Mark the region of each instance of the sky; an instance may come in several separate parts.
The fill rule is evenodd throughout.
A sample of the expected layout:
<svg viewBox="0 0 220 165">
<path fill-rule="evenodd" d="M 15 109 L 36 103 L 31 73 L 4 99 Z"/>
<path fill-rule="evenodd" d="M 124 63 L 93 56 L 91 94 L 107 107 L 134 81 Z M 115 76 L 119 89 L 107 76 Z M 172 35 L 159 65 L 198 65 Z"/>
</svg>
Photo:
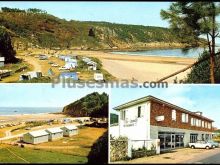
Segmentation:
<svg viewBox="0 0 220 165">
<path fill-rule="evenodd" d="M 215 121 L 213 125 L 219 128 L 220 128 L 220 85 L 169 85 L 168 88 L 156 88 L 158 89 L 153 88 L 149 89 L 137 88 L 126 88 L 128 89 L 122 88 L 114 89 L 111 91 L 110 104 L 110 111 L 114 113 L 118 113 L 117 112 L 113 110 L 113 107 L 120 105 L 129 101 L 150 95 L 154 96 L 158 98 L 176 105 L 186 109 L 193 112 L 198 111 L 204 112 L 203 113 L 203 115 Z"/>
<path fill-rule="evenodd" d="M 153 26 L 168 27 L 168 22 L 161 20 L 160 15 L 160 9 L 167 9 L 172 2 L 67 2 L 69 1 L 63 2 L 36 2 L 15 1 L 13 2 L 0 2 L 0 7 L 7 7 L 23 9 L 34 8 L 42 9 L 47 11 L 48 13 L 67 20 L 93 21 L 105 21 L 115 23 L 117 23 L 143 25 Z"/>
<path fill-rule="evenodd" d="M 103 89 L 105 88 L 100 89 L 90 88 L 62 88 L 62 85 L 57 85 L 53 89 L 51 84 L 18 84 L 12 84 L 8 83 L 10 84 L 0 84 L 0 107 L 63 107 L 93 92 L 99 92 L 100 94 L 104 92 L 109 93 L 108 89 Z"/>
</svg>

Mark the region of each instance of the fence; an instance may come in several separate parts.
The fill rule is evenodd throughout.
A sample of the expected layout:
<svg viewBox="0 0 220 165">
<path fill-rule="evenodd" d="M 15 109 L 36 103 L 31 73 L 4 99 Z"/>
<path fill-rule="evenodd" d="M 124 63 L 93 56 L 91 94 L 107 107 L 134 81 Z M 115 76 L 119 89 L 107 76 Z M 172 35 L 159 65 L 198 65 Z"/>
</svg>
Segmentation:
<svg viewBox="0 0 220 165">
<path fill-rule="evenodd" d="M 160 141 L 159 139 L 147 140 L 129 140 L 131 139 L 126 140 L 121 139 L 118 139 L 114 140 L 110 140 L 110 161 L 116 161 L 130 159 L 140 157 L 153 155 L 158 154 L 160 154 Z"/>
</svg>

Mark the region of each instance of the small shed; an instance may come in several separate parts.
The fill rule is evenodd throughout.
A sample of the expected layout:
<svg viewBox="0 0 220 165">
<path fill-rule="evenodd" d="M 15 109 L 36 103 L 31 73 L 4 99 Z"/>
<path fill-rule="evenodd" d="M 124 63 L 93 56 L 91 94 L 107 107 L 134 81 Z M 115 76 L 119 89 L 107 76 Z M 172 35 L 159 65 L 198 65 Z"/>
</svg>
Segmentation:
<svg viewBox="0 0 220 165">
<path fill-rule="evenodd" d="M 65 136 L 69 137 L 75 135 L 79 134 L 78 133 L 78 128 L 74 125 L 67 125 L 60 128 L 63 130 L 63 136 Z"/>
<path fill-rule="evenodd" d="M 35 131 L 29 132 L 23 135 L 23 140 L 25 143 L 36 144 L 42 143 L 44 142 L 48 142 L 49 138 L 49 133 L 44 130 L 37 130 L 39 131 Z"/>
<path fill-rule="evenodd" d="M 49 128 L 45 130 L 45 131 L 49 133 L 49 141 L 51 141 L 62 138 L 63 136 L 63 130 L 58 127 L 54 127 L 56 128 Z"/>
<path fill-rule="evenodd" d="M 5 57 L 0 57 L 0 67 L 4 67 Z"/>
</svg>

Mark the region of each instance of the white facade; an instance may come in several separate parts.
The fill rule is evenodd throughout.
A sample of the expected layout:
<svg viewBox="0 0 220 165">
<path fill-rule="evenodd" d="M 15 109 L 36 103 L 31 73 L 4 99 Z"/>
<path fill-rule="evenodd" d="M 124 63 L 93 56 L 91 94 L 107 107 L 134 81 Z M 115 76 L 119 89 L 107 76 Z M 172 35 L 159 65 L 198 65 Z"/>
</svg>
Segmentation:
<svg viewBox="0 0 220 165">
<path fill-rule="evenodd" d="M 132 140 L 145 140 L 150 139 L 150 102 L 146 102 L 138 105 L 132 106 L 123 110 L 120 111 L 119 118 L 119 135 L 121 136 L 125 136 Z M 138 115 L 138 107 L 141 107 L 141 115 L 139 118 Z M 122 116 L 125 111 L 125 120 L 122 120 Z"/>
<path fill-rule="evenodd" d="M 120 133 L 119 135 L 119 125 L 114 125 L 112 126 L 111 124 L 109 131 L 110 135 L 113 137 L 119 137 Z"/>
</svg>

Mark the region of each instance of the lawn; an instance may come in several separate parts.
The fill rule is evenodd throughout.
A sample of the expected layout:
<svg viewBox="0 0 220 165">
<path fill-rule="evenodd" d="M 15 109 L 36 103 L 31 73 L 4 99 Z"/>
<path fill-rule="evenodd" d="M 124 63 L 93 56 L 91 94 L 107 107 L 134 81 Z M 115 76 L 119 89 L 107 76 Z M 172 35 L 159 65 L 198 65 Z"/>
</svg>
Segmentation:
<svg viewBox="0 0 220 165">
<path fill-rule="evenodd" d="M 17 146 L 7 146 L 11 151 L 15 153 L 29 162 L 34 163 L 86 163 L 87 161 L 87 157 L 90 151 L 92 146 L 101 135 L 102 137 L 103 133 L 108 129 L 104 128 L 83 127 L 79 129 L 79 134 L 71 137 L 65 137 L 59 140 L 58 140 L 51 142 L 44 143 L 36 145 L 25 145 L 25 149 Z M 7 163 L 14 163 L 12 162 L 21 163 L 25 163 L 22 159 L 16 158 L 13 154 L 11 155 L 9 151 L 2 145 L 0 145 L 0 162 Z M 4 142 L 12 142 L 18 140 L 17 138 Z"/>
<path fill-rule="evenodd" d="M 31 163 L 85 163 L 87 162 L 87 158 L 85 157 L 75 156 L 61 153 L 57 152 L 52 152 L 40 150 L 36 150 L 28 148 L 23 148 L 15 146 L 6 146 L 0 148 L 0 162 L 3 163 L 26 163 L 22 158 Z M 11 150 L 9 152 L 7 149 L 7 148 Z M 13 152 L 14 154 L 10 153 Z M 13 155 L 16 154 L 17 156 Z"/>
<path fill-rule="evenodd" d="M 103 135 L 103 133 L 107 130 L 104 128 L 95 128 L 86 127 L 79 129 L 79 134 L 72 137 L 66 137 L 56 141 L 45 143 L 40 144 L 37 146 L 41 147 L 45 147 L 42 149 L 46 150 L 51 151 L 58 151 L 67 154 L 71 154 L 77 156 L 87 156 L 89 153 L 93 144 L 94 144 L 99 137 Z"/>
</svg>

